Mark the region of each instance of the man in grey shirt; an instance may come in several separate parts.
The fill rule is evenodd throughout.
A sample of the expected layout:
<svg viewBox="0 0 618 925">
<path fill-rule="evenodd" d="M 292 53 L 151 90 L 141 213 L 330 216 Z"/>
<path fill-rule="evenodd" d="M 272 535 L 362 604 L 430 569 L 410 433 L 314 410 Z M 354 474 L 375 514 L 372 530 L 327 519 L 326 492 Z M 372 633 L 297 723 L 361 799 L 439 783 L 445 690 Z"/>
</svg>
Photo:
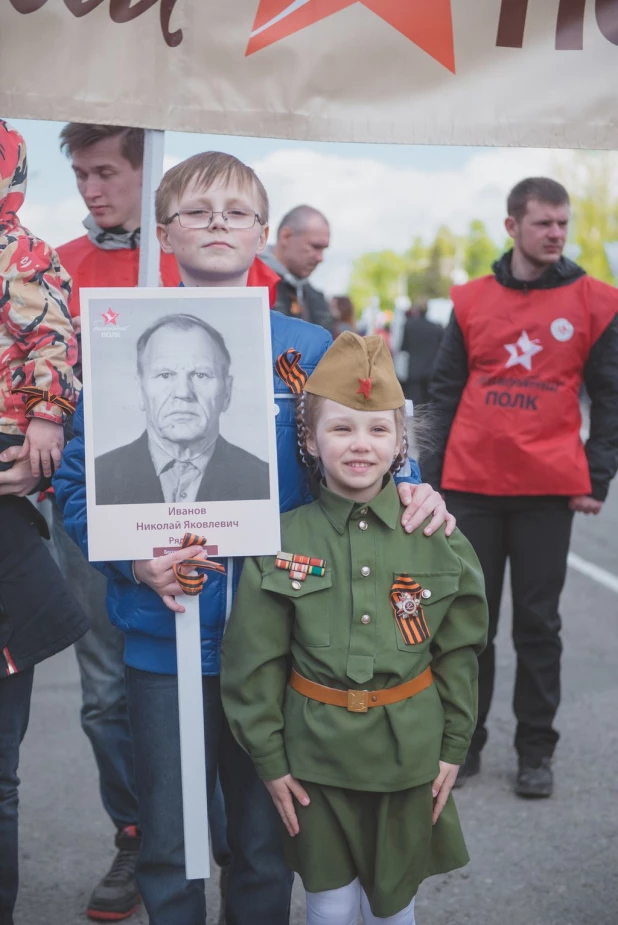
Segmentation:
<svg viewBox="0 0 618 925">
<path fill-rule="evenodd" d="M 330 243 L 330 226 L 324 215 L 316 209 L 307 205 L 301 205 L 294 208 L 283 217 L 277 231 L 277 237 L 275 245 L 266 249 L 261 259 L 282 278 L 277 287 L 277 297 L 273 310 L 320 325 L 332 332 L 334 319 L 324 294 L 310 284 L 309 278 L 324 258 L 324 254 Z"/>
</svg>

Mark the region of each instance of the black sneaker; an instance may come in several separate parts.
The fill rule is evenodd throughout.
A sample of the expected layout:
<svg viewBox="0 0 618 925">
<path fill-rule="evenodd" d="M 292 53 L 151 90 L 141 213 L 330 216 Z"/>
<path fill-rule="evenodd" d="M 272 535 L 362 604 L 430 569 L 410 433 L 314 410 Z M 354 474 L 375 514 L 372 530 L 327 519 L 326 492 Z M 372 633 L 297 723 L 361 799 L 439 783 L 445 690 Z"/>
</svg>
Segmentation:
<svg viewBox="0 0 618 925">
<path fill-rule="evenodd" d="M 481 756 L 479 751 L 473 750 L 469 750 L 464 762 L 460 767 L 458 775 L 452 789 L 459 789 L 464 786 L 467 780 L 471 777 L 479 774 L 481 766 Z"/>
<path fill-rule="evenodd" d="M 103 879 L 96 886 L 91 896 L 86 912 L 89 918 L 99 921 L 118 921 L 129 917 L 137 911 L 141 899 L 135 875 L 136 863 L 141 844 L 141 833 L 137 826 L 126 826 L 117 833 L 115 841 L 118 851 L 110 869 Z"/>
<path fill-rule="evenodd" d="M 547 798 L 552 796 L 554 784 L 550 757 L 535 758 L 520 756 L 517 776 L 514 790 L 518 796 L 526 798 Z"/>
</svg>

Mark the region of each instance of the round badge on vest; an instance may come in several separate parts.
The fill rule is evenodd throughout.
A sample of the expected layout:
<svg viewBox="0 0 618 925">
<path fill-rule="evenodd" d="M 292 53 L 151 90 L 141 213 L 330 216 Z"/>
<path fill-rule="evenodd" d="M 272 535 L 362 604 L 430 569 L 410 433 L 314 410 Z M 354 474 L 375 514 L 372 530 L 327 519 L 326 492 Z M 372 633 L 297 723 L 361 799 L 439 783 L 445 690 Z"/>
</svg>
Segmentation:
<svg viewBox="0 0 618 925">
<path fill-rule="evenodd" d="M 571 322 L 565 318 L 557 318 L 551 324 L 550 329 L 553 336 L 558 342 L 565 342 L 571 339 L 574 333 L 574 328 Z"/>
</svg>

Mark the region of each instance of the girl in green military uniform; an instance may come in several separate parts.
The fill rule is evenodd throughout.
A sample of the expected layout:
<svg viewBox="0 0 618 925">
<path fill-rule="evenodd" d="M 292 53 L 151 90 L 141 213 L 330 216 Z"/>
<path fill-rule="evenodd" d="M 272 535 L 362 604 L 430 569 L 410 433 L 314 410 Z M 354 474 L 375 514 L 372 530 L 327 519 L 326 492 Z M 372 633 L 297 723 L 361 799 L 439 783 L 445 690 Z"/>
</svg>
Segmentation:
<svg viewBox="0 0 618 925">
<path fill-rule="evenodd" d="M 401 506 L 392 476 L 407 457 L 404 397 L 383 339 L 345 332 L 338 338 L 306 382 L 299 403 L 299 434 L 303 457 L 321 480 L 317 501 L 282 517 L 282 551 L 276 556 L 247 559 L 222 649 L 223 704 L 235 736 L 251 757 L 284 822 L 287 862 L 301 875 L 307 893 L 307 925 L 356 925 L 361 910 L 365 924 L 414 925 L 414 897 L 423 878 L 466 865 L 468 857 L 451 791 L 476 723 L 477 656 L 486 642 L 487 612 L 481 569 L 469 542 L 457 531 L 451 536 L 406 534 L 400 523 Z"/>
</svg>

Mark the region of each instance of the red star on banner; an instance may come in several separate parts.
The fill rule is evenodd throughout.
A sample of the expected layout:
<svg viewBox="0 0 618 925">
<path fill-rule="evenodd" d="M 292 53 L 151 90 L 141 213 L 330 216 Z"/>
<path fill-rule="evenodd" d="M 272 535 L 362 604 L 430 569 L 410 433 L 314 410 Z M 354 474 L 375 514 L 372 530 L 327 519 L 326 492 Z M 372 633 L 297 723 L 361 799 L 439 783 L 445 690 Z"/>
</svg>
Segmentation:
<svg viewBox="0 0 618 925">
<path fill-rule="evenodd" d="M 455 73 L 454 45 L 451 0 L 260 0 L 256 17 L 245 55 L 250 55 L 332 15 L 359 2 L 393 27 L 450 71 Z"/>
<path fill-rule="evenodd" d="M 366 399 L 369 399 L 372 388 L 372 382 L 371 378 L 363 379 L 359 378 L 359 389 L 357 390 L 357 394 L 363 394 Z"/>
<path fill-rule="evenodd" d="M 116 325 L 118 317 L 119 317 L 119 313 L 115 313 L 110 307 L 107 312 L 101 315 L 104 320 L 105 325 L 111 324 Z"/>
</svg>

